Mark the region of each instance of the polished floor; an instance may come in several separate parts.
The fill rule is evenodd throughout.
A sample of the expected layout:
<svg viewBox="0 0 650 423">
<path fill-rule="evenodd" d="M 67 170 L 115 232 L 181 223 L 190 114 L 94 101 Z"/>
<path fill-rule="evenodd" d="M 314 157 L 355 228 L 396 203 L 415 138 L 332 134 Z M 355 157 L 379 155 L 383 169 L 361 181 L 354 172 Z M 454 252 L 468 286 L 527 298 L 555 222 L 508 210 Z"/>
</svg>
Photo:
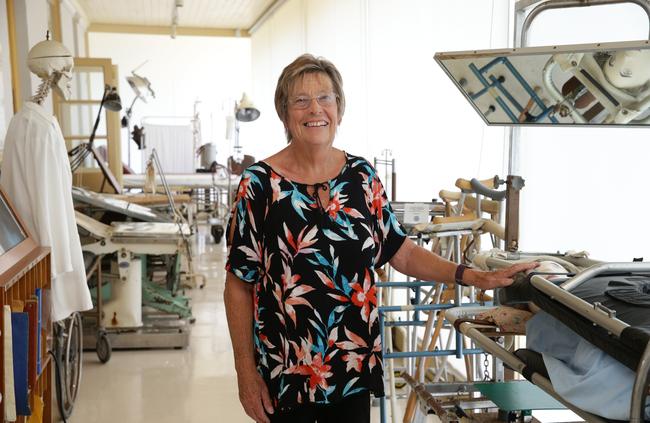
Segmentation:
<svg viewBox="0 0 650 423">
<path fill-rule="evenodd" d="M 225 248 L 223 243 L 216 245 L 210 242 L 202 230 L 195 241 L 195 260 L 201 273 L 206 275 L 207 281 L 205 289 L 196 288 L 185 292 L 191 297 L 193 311 L 196 321 L 192 327 L 189 347 L 183 349 L 149 350 L 126 350 L 114 351 L 109 363 L 101 364 L 93 351 L 87 351 L 84 356 L 81 387 L 72 416 L 67 420 L 71 423 L 155 423 L 238 423 L 251 422 L 242 409 L 238 399 L 236 378 L 223 301 Z M 394 422 L 402 422 L 404 400 L 398 400 Z M 371 412 L 373 423 L 379 422 L 379 407 L 373 406 Z M 544 421 L 577 421 L 561 415 Z M 439 422 L 435 416 L 428 415 L 426 422 Z"/>
<path fill-rule="evenodd" d="M 192 299 L 193 314 L 197 318 L 192 328 L 189 348 L 181 350 L 130 350 L 114 351 L 109 363 L 101 364 L 94 352 L 89 351 L 84 354 L 82 386 L 72 416 L 67 420 L 72 423 L 107 423 L 111 422 L 180 423 L 251 422 L 242 409 L 238 399 L 236 378 L 223 301 L 225 248 L 222 243 L 216 246 L 206 240 L 206 235 L 200 234 L 196 244 L 196 258 L 200 272 L 207 276 L 206 288 L 186 291 Z M 373 407 L 373 421 L 378 421 L 378 407 Z"/>
<path fill-rule="evenodd" d="M 250 422 L 239 406 L 236 381 L 223 301 L 224 274 L 223 259 L 225 252 L 222 245 L 209 244 L 205 235 L 199 235 L 195 259 L 199 267 L 199 271 L 208 277 L 205 289 L 193 289 L 186 292 L 192 299 L 192 307 L 196 321 L 192 328 L 189 348 L 181 350 L 128 350 L 114 351 L 109 363 L 101 364 L 93 352 L 87 352 L 84 357 L 82 386 L 73 414 L 69 421 L 74 423 L 143 422 L 175 423 L 180 422 Z"/>
</svg>

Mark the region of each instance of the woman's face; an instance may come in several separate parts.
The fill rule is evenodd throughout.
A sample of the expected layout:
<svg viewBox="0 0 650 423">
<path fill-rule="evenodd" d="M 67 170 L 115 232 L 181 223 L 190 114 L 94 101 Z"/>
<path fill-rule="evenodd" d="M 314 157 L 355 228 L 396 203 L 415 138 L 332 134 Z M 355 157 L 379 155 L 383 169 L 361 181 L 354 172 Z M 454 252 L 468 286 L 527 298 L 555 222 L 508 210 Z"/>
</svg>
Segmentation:
<svg viewBox="0 0 650 423">
<path fill-rule="evenodd" d="M 288 119 L 287 126 L 292 138 L 292 143 L 301 143 L 312 146 L 331 145 L 334 139 L 339 120 L 336 97 L 329 77 L 323 73 L 307 73 L 297 80 L 290 89 L 288 101 Z"/>
</svg>

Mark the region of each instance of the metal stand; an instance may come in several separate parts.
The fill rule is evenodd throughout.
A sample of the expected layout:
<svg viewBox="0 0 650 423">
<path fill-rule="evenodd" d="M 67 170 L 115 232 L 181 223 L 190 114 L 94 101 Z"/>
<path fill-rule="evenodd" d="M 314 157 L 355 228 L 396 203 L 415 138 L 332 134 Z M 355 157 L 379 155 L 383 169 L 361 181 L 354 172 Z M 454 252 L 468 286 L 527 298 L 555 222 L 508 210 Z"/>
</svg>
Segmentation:
<svg viewBox="0 0 650 423">
<path fill-rule="evenodd" d="M 388 149 L 384 149 L 381 153 L 385 156 L 383 158 L 374 158 L 374 166 L 376 170 L 380 166 L 384 166 L 384 185 L 389 178 L 389 169 L 390 171 L 390 179 L 391 183 L 390 188 L 390 197 L 391 201 L 396 201 L 396 181 L 395 160 L 392 156 L 392 151 Z"/>
</svg>

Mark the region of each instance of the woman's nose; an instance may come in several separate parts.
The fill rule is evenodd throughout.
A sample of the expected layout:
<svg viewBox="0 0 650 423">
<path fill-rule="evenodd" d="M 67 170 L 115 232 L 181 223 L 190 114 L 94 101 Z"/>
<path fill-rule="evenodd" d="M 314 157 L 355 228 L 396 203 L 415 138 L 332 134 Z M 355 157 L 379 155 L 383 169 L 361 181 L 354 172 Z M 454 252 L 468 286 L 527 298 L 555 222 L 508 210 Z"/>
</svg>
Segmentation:
<svg viewBox="0 0 650 423">
<path fill-rule="evenodd" d="M 310 101 L 308 109 L 311 112 L 318 112 L 322 111 L 323 108 L 317 100 L 317 97 L 314 97 L 310 99 Z"/>
</svg>

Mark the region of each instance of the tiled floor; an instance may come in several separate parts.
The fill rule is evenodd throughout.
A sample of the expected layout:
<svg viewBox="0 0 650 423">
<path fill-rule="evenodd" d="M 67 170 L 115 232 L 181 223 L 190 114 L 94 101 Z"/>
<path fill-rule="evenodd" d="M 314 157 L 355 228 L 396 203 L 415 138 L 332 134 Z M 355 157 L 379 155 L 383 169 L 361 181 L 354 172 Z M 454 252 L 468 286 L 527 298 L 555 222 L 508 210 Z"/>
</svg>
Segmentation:
<svg viewBox="0 0 650 423">
<path fill-rule="evenodd" d="M 196 423 L 230 422 L 234 423 L 251 421 L 243 412 L 238 399 L 236 378 L 223 301 L 224 276 L 223 263 L 225 252 L 223 243 L 216 246 L 208 242 L 203 237 L 198 240 L 196 249 L 199 268 L 208 278 L 206 288 L 189 290 L 196 322 L 192 328 L 190 346 L 183 350 L 158 350 L 114 351 L 109 363 L 101 364 L 93 351 L 87 351 L 84 357 L 82 384 L 72 417 L 68 421 L 72 423 L 144 422 L 169 423 L 189 422 Z M 378 407 L 373 407 L 373 421 L 379 421 Z"/>
</svg>

